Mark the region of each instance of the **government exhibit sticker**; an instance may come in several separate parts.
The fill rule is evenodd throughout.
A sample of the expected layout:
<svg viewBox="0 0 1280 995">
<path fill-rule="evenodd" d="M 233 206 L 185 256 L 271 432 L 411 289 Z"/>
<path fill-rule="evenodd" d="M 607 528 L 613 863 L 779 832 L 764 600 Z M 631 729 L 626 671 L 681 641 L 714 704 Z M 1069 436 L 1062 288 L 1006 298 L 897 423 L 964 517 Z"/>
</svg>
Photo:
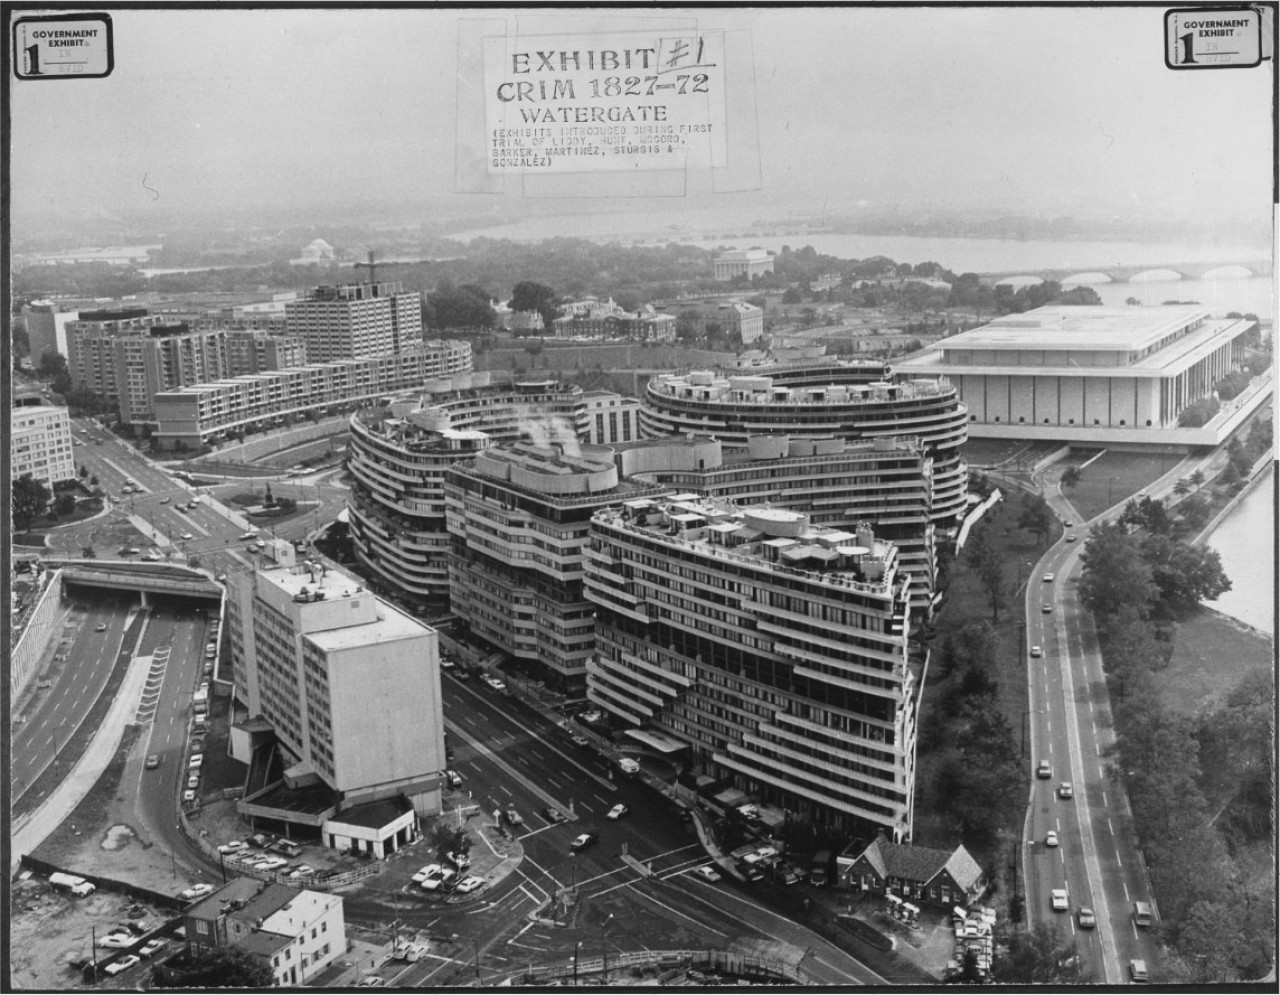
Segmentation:
<svg viewBox="0 0 1280 995">
<path fill-rule="evenodd" d="M 15 19 L 13 26 L 13 64 L 16 77 L 23 80 L 86 78 L 100 78 L 110 75 L 114 64 L 111 18 L 105 13 L 85 13 L 81 14 L 32 16 Z"/>
<path fill-rule="evenodd" d="M 1248 8 L 1207 7 L 1171 10 L 1165 13 L 1165 55 L 1167 67 L 1174 69 L 1248 68 L 1260 65 L 1262 57 L 1262 28 L 1260 11 Z"/>
<path fill-rule="evenodd" d="M 539 36 L 522 39 L 505 36 L 484 38 L 487 167 L 490 174 L 682 169 L 726 165 L 725 43 L 722 31 L 674 31 L 649 34 L 631 33 Z"/>
</svg>

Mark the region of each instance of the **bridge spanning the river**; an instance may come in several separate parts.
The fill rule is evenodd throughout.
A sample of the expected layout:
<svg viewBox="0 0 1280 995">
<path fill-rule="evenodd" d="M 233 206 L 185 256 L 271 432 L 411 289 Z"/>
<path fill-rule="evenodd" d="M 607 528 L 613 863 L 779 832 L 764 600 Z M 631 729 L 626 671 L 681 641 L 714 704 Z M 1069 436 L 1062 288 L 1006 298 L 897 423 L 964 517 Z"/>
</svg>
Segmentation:
<svg viewBox="0 0 1280 995">
<path fill-rule="evenodd" d="M 1104 283 L 1143 283 L 1142 277 L 1148 274 L 1171 272 L 1178 274 L 1176 279 L 1194 280 L 1211 279 L 1221 270 L 1225 279 L 1240 278 L 1240 270 L 1246 270 L 1251 276 L 1270 276 L 1273 272 L 1273 260 L 1269 258 L 1255 258 L 1232 262 L 1180 262 L 1134 265 L 1117 264 L 1065 269 L 1042 269 L 1033 267 L 1019 270 L 1008 270 L 978 274 L 984 283 L 991 285 L 1018 278 L 1030 278 L 1061 283 L 1099 284 Z"/>
</svg>

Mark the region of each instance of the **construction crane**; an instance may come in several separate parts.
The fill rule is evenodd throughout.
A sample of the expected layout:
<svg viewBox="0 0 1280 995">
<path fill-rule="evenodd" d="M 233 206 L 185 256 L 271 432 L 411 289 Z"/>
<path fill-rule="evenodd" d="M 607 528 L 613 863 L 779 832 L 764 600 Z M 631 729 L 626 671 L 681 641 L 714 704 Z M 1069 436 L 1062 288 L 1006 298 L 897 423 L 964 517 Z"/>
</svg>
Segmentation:
<svg viewBox="0 0 1280 995">
<path fill-rule="evenodd" d="M 376 284 L 376 269 L 378 264 L 375 261 L 375 254 L 373 250 L 368 250 L 368 262 L 357 262 L 353 263 L 353 268 L 359 268 L 363 267 L 369 269 L 370 284 Z M 395 266 L 418 265 L 429 264 L 431 260 L 418 260 L 416 261 L 405 261 L 385 262 L 380 265 L 387 266 Z"/>
</svg>

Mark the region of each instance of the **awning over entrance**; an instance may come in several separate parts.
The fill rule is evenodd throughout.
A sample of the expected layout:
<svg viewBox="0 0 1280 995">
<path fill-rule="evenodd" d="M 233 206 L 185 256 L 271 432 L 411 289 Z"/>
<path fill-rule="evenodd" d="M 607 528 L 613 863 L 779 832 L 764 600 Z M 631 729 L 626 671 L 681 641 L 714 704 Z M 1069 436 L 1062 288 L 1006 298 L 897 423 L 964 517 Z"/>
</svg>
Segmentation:
<svg viewBox="0 0 1280 995">
<path fill-rule="evenodd" d="M 662 753 L 668 754 L 675 753 L 688 748 L 690 744 L 674 737 L 658 731 L 642 729 L 627 729 L 626 735 Z"/>
</svg>

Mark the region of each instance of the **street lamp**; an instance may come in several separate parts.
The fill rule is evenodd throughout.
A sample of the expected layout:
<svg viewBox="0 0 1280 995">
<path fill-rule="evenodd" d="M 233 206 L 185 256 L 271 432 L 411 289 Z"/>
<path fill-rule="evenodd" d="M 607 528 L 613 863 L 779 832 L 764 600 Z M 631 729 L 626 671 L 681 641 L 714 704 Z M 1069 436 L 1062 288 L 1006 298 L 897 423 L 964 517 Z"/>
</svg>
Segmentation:
<svg viewBox="0 0 1280 995">
<path fill-rule="evenodd" d="M 576 987 L 578 983 L 579 959 L 580 949 L 582 944 L 582 940 L 576 941 L 573 959 L 573 981 Z"/>
<path fill-rule="evenodd" d="M 602 969 L 602 984 L 607 986 L 608 980 L 607 947 L 606 931 L 614 915 L 611 913 L 601 926 Z"/>
</svg>

